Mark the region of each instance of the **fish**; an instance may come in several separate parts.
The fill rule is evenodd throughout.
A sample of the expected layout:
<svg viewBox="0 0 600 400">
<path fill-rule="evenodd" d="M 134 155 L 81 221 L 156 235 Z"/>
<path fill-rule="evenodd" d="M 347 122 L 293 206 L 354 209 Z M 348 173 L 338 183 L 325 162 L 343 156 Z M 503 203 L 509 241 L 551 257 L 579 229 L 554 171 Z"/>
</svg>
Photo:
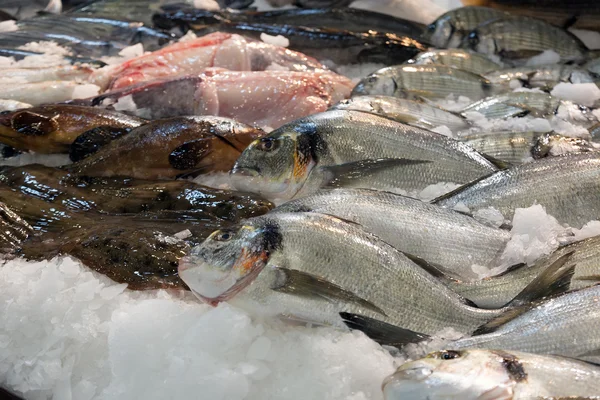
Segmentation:
<svg viewBox="0 0 600 400">
<path fill-rule="evenodd" d="M 14 82 L 31 83 L 50 81 L 87 81 L 94 70 L 92 67 L 85 65 L 60 65 L 55 67 L 35 68 L 3 68 L 0 72 L 0 81 L 6 81 L 6 83 Z"/>
<path fill-rule="evenodd" d="M 550 255 L 543 258 L 531 266 L 520 265 L 515 268 L 511 268 L 502 274 L 477 281 L 470 282 L 450 279 L 445 280 L 449 287 L 456 292 L 469 299 L 482 308 L 498 308 L 510 301 L 539 275 L 562 256 L 571 253 L 570 262 L 575 264 L 574 274 L 569 285 L 569 290 L 576 290 L 597 284 L 600 280 L 600 272 L 598 268 L 600 256 L 600 237 L 593 237 L 561 247 Z"/>
<path fill-rule="evenodd" d="M 438 48 L 455 48 L 459 46 L 464 38 L 479 25 L 487 21 L 505 17 L 510 14 L 492 8 L 473 6 L 467 6 L 453 9 L 441 15 L 427 27 L 423 35 L 423 39 L 427 42 Z"/>
<path fill-rule="evenodd" d="M 151 119 L 190 115 L 212 115 L 230 118 L 249 125 L 264 127 L 275 128 L 301 117 L 326 110 L 330 106 L 350 95 L 352 83 L 349 79 L 329 71 L 301 72 L 285 71 L 241 72 L 218 69 L 206 69 L 202 75 L 152 81 L 105 93 L 99 96 L 70 102 L 76 104 L 106 107 L 122 99 L 128 104 L 127 98 L 136 107 L 128 112 Z"/>
<path fill-rule="evenodd" d="M 141 125 L 146 121 L 136 117 L 100 108 L 61 104 L 46 105 L 0 114 L 0 142 L 18 149 L 22 150 L 48 154 L 57 153 L 68 153 L 70 145 L 75 141 L 78 136 L 95 127 L 110 127 L 125 133 L 132 129 Z"/>
<path fill-rule="evenodd" d="M 95 85 L 83 82 L 73 81 L 53 80 L 55 81 L 48 81 L 25 83 L 17 81 L 9 83 L 2 83 L 0 90 L 0 98 L 7 100 L 13 100 L 30 104 L 36 106 L 51 103 L 58 103 L 68 101 L 75 97 L 80 97 L 80 93 L 98 94 L 100 88 Z"/>
<path fill-rule="evenodd" d="M 31 164 L 20 167 L 4 167 L 0 174 L 0 201 L 10 205 L 21 215 L 37 215 L 41 213 L 50 213 L 50 208 L 60 206 L 69 211 L 84 213 L 90 211 L 105 214 L 137 214 L 145 212 L 158 212 L 163 210 L 188 211 L 199 219 L 212 220 L 223 220 L 237 222 L 243 219 L 263 214 L 275 206 L 271 203 L 255 195 L 210 188 L 185 180 L 162 181 L 142 180 L 130 178 L 112 178 L 79 176 L 73 175 L 64 170 L 36 164 Z M 30 197 L 42 200 L 48 204 L 38 203 L 36 210 L 31 204 Z M 37 230 L 45 230 L 46 226 L 38 224 L 36 219 L 34 225 Z"/>
<path fill-rule="evenodd" d="M 142 179 L 171 179 L 181 176 L 218 171 L 229 171 L 240 154 L 252 141 L 265 135 L 264 131 L 227 118 L 207 116 L 205 117 L 176 117 L 152 121 L 132 130 L 127 134 L 107 144 L 93 154 L 78 162 L 65 167 L 68 171 L 77 175 L 90 176 L 125 176 Z"/>
<path fill-rule="evenodd" d="M 163 7 L 164 12 L 158 13 L 153 16 L 154 25 L 162 29 L 171 29 L 178 27 L 184 31 L 191 29 L 196 30 L 206 26 L 227 22 L 235 22 L 298 26 L 347 30 L 355 32 L 361 32 L 374 31 L 392 33 L 417 38 L 423 33 L 424 25 L 412 21 L 373 11 L 346 7 L 342 8 L 292 9 L 278 9 L 266 11 L 233 10 L 229 9 L 213 10 L 205 10 L 192 7 L 188 5 L 174 4 L 176 5 Z"/>
<path fill-rule="evenodd" d="M 232 183 L 238 190 L 258 193 L 268 198 L 287 200 L 309 194 L 323 187 L 352 187 L 393 191 L 422 190 L 429 185 L 441 182 L 468 182 L 490 173 L 497 169 L 492 163 L 468 146 L 446 136 L 396 122 L 384 117 L 362 112 L 337 110 L 321 113 L 294 121 L 251 143 L 239 157 L 230 173 Z"/>
<path fill-rule="evenodd" d="M 0 203 L 0 255 L 5 259 L 16 256 L 20 250 L 22 243 L 28 239 L 32 235 L 34 231 L 33 227 L 22 218 L 9 208 L 6 204 Z"/>
<path fill-rule="evenodd" d="M 444 65 L 481 75 L 495 71 L 502 68 L 502 64 L 494 61 L 480 54 L 460 49 L 433 49 L 426 52 L 418 54 L 414 59 L 408 61 L 408 63 L 418 65 L 424 65 L 431 64 Z"/>
<path fill-rule="evenodd" d="M 468 400 L 487 398 L 520 400 L 541 399 L 592 399 L 600 390 L 600 366 L 568 358 L 548 355 L 540 355 L 515 351 L 474 349 L 460 351 L 446 350 L 434 352 L 421 359 L 405 363 L 398 368 L 395 373 L 385 379 L 382 387 L 385 400 L 400 400 L 423 399 L 435 400 L 453 398 Z"/>
<path fill-rule="evenodd" d="M 522 17 L 512 17 L 510 18 L 501 18 L 485 22 L 479 25 L 464 38 L 460 46 L 461 48 L 468 49 L 491 56 L 495 55 L 500 57 L 502 61 L 517 66 L 525 64 L 527 60 L 541 54 L 547 50 L 552 50 L 558 54 L 563 62 L 570 61 L 584 61 L 587 48 L 577 37 L 564 30 L 537 19 Z"/>
<path fill-rule="evenodd" d="M 339 65 L 363 63 L 381 63 L 387 65 L 393 65 L 400 64 L 410 59 L 420 52 L 427 51 L 427 46 L 416 39 L 406 36 L 376 31 L 358 32 L 343 30 L 285 25 L 233 22 L 223 22 L 218 25 L 211 26 L 195 31 L 198 35 L 203 35 L 217 31 L 240 34 L 257 40 L 264 34 L 275 36 L 281 35 L 289 40 L 289 49 L 300 52 L 321 61 L 327 60 Z"/>
<path fill-rule="evenodd" d="M 600 348 L 600 340 L 596 334 L 600 320 L 600 310 L 597 306 L 598 297 L 600 293 L 600 286 L 593 286 L 579 290 L 552 297 L 546 300 L 535 301 L 530 304 L 512 310 L 500 317 L 490 321 L 475 331 L 475 336 L 462 338 L 451 342 L 445 345 L 448 350 L 458 350 L 471 348 L 502 349 L 577 358 L 581 360 L 597 363 L 600 359 L 597 352 Z"/>
<path fill-rule="evenodd" d="M 506 69 L 500 69 L 493 72 L 485 73 L 484 76 L 494 84 L 501 84 L 510 85 L 510 82 L 515 80 L 520 82 L 524 86 L 530 88 L 539 88 L 546 91 L 550 91 L 553 87 L 562 82 L 569 83 L 592 83 L 597 79 L 593 74 L 582 68 L 574 65 L 550 64 L 552 65 L 546 65 L 530 67 L 522 67 Z"/>
<path fill-rule="evenodd" d="M 347 320 L 354 326 L 370 320 L 399 327 L 406 333 L 405 341 L 420 341 L 423 335 L 413 335 L 409 331 L 430 334 L 450 326 L 462 332 L 471 331 L 479 321 L 486 321 L 503 310 L 483 310 L 475 308 L 393 247 L 355 225 L 330 216 L 314 213 L 277 213 L 249 219 L 231 228 L 214 231 L 202 244 L 192 248 L 179 262 L 179 275 L 201 301 L 214 305 L 225 301 L 258 316 L 287 318 L 345 329 Z"/>
<path fill-rule="evenodd" d="M 347 110 L 368 112 L 389 118 L 402 123 L 421 128 L 431 130 L 440 126 L 445 126 L 454 132 L 468 129 L 470 125 L 467 120 L 463 117 L 426 103 L 394 97 L 373 95 L 368 95 L 364 96 L 355 96 L 349 99 L 343 100 L 331 107 L 330 110 Z"/>
<path fill-rule="evenodd" d="M 484 132 L 461 136 L 460 140 L 471 146 L 479 152 L 512 165 L 515 165 L 535 159 L 565 154 L 571 152 L 581 152 L 598 151 L 598 145 L 585 139 L 568 137 L 556 134 L 552 132 L 545 133 L 539 132 L 526 132 L 502 131 L 500 132 Z"/>
<path fill-rule="evenodd" d="M 413 99 L 422 97 L 433 100 L 438 99 L 445 99 L 448 95 L 459 93 L 473 100 L 479 100 L 497 93 L 498 89 L 488 80 L 481 76 L 473 73 L 442 65 L 429 64 L 425 65 L 400 65 L 383 68 L 362 79 L 355 87 L 352 92 L 352 96 L 363 95 L 381 95 Z"/>
<path fill-rule="evenodd" d="M 114 90 L 140 83 L 167 77 L 172 78 L 202 73 L 207 67 L 216 67 L 239 71 L 261 71 L 267 69 L 274 63 L 283 68 L 298 71 L 311 71 L 319 69 L 326 70 L 325 66 L 313 59 L 302 54 L 280 47 L 261 42 L 254 41 L 235 34 L 216 32 L 205 36 L 172 44 L 154 52 L 136 57 L 117 65 L 104 68 L 94 71 L 89 81 L 101 87 L 105 90 Z"/>
<path fill-rule="evenodd" d="M 516 166 L 493 173 L 479 180 L 466 185 L 431 202 L 445 208 L 455 208 L 459 203 L 473 212 L 485 208 L 492 207 L 501 212 L 505 219 L 511 219 L 516 208 L 526 208 L 536 204 L 542 205 L 548 214 L 554 217 L 561 223 L 578 229 L 590 221 L 597 219 L 600 212 L 600 203 L 595 189 L 598 184 L 598 177 L 600 173 L 600 154 L 593 152 L 571 154 L 541 159 L 534 162 Z"/>
<path fill-rule="evenodd" d="M 418 258 L 431 265 L 446 276 L 469 281 L 480 277 L 471 269 L 472 265 L 492 266 L 498 263 L 498 259 L 510 237 L 510 233 L 504 230 L 488 227 L 465 215 L 414 199 L 385 192 L 362 189 L 333 189 L 320 191 L 314 194 L 284 203 L 271 212 L 316 212 L 330 215 L 356 223 L 402 252 Z"/>
</svg>

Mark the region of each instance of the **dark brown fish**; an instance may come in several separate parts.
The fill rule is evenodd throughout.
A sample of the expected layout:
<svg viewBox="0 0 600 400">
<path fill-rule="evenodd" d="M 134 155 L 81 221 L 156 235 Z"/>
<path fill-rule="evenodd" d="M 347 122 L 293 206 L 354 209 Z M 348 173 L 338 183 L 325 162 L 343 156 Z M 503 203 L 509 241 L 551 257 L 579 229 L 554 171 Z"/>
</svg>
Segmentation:
<svg viewBox="0 0 600 400">
<path fill-rule="evenodd" d="M 117 112 L 99 108 L 61 104 L 34 107 L 0 114 L 0 142 L 21 150 L 29 150 L 41 153 L 68 153 L 70 144 L 81 134 L 93 128 L 100 127 L 109 127 L 116 131 L 125 132 L 144 123 L 145 120 Z"/>
<path fill-rule="evenodd" d="M 207 116 L 209 117 L 178 117 L 152 121 L 133 130 L 128 134 L 108 144 L 92 155 L 66 168 L 77 174 L 89 176 L 126 176 L 143 179 L 169 179 L 184 175 L 217 171 L 229 171 L 240 154 L 253 140 L 261 137 L 266 133 L 259 129 L 225 118 Z"/>
</svg>

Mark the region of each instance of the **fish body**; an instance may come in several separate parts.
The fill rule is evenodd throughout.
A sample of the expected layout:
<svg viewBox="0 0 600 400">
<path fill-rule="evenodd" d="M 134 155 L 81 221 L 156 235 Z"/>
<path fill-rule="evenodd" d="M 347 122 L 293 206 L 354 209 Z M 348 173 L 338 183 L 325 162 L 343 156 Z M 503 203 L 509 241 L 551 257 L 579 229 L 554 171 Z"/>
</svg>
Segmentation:
<svg viewBox="0 0 600 400">
<path fill-rule="evenodd" d="M 433 49 L 426 52 L 418 54 L 413 60 L 412 64 L 420 65 L 425 64 L 432 64 L 443 65 L 482 75 L 502 68 L 501 64 L 491 60 L 483 55 L 461 49 Z"/>
<path fill-rule="evenodd" d="M 36 106 L 51 103 L 57 103 L 70 100 L 75 97 L 82 97 L 77 95 L 79 93 L 86 93 L 97 94 L 99 90 L 97 86 L 87 83 L 72 81 L 57 80 L 53 81 L 30 82 L 32 83 L 15 81 L 8 83 L 2 83 L 0 90 L 0 95 L 3 99 L 24 102 Z"/>
<path fill-rule="evenodd" d="M 357 223 L 399 250 L 430 262 L 447 275 L 466 280 L 478 278 L 471 268 L 472 264 L 489 266 L 494 264 L 510 238 L 510 234 L 506 231 L 486 226 L 465 215 L 425 203 L 419 200 L 384 192 L 361 189 L 335 189 L 321 191 L 309 196 L 290 201 L 276 208 L 273 212 L 291 212 L 308 211 L 331 215 Z"/>
<path fill-rule="evenodd" d="M 538 117 L 546 117 L 557 113 L 559 106 L 566 103 L 555 97 L 545 93 L 529 92 L 511 92 L 488 97 L 473 103 L 462 110 L 463 115 L 467 112 L 476 112 L 489 119 L 498 119 L 528 115 L 532 115 Z"/>
<path fill-rule="evenodd" d="M 264 138 L 254 142 L 242 153 L 231 172 L 232 182 L 239 190 L 260 193 L 269 198 L 288 199 L 311 193 L 322 187 L 354 187 L 392 191 L 421 190 L 431 184 L 442 182 L 469 182 L 497 169 L 489 161 L 466 145 L 442 135 L 396 122 L 384 117 L 362 112 L 350 111 L 330 111 L 297 120 L 274 131 Z"/>
<path fill-rule="evenodd" d="M 43 68 L 5 68 L 0 71 L 0 81 L 6 81 L 7 83 L 14 82 L 33 83 L 37 82 L 66 80 L 67 81 L 85 81 L 89 78 L 93 71 L 91 67 L 79 65 L 60 65 L 62 66 Z"/>
<path fill-rule="evenodd" d="M 175 117 L 168 119 L 152 121 L 111 142 L 92 155 L 68 167 L 75 174 L 87 176 L 127 176 L 142 179 L 171 179 L 181 175 L 203 172 L 228 171 L 244 148 L 254 140 L 264 135 L 264 131 L 226 118 L 218 117 Z"/>
<path fill-rule="evenodd" d="M 454 131 L 467 130 L 470 126 L 466 119 L 458 115 L 430 105 L 426 103 L 418 102 L 411 100 L 387 96 L 367 95 L 365 96 L 355 96 L 349 99 L 343 100 L 332 107 L 331 109 L 338 110 L 348 110 L 368 112 L 386 117 L 405 124 L 431 130 L 440 126 L 445 126 Z"/>
<path fill-rule="evenodd" d="M 383 389 L 385 400 L 411 400 L 422 399 L 437 400 L 453 398 L 472 400 L 485 398 L 523 400 L 538 398 L 571 398 L 590 399 L 600 391 L 600 366 L 567 358 L 513 351 L 472 349 L 460 351 L 442 351 L 431 353 L 424 358 L 406 363 L 400 366 L 394 374 L 384 380 Z"/>
<path fill-rule="evenodd" d="M 199 298 L 212 304 L 225 301 L 264 315 L 281 316 L 337 327 L 345 326 L 339 312 L 363 315 L 407 329 L 423 332 L 435 332 L 443 327 L 451 326 L 462 331 L 469 331 L 477 321 L 486 320 L 497 311 L 485 311 L 467 306 L 462 299 L 395 249 L 374 236 L 353 225 L 329 216 L 312 213 L 277 213 L 247 220 L 234 228 L 215 232 L 180 261 L 179 275 Z"/>
<path fill-rule="evenodd" d="M 430 64 L 426 65 L 398 65 L 381 69 L 362 79 L 354 88 L 352 95 L 381 95 L 405 98 L 424 97 L 430 99 L 444 99 L 449 95 L 459 93 L 473 100 L 478 100 L 495 94 L 497 90 L 490 81 L 477 74 L 442 65 Z"/>
<path fill-rule="evenodd" d="M 571 65 L 551 64 L 551 65 L 528 67 L 522 67 L 507 69 L 502 69 L 492 72 L 483 75 L 494 84 L 504 84 L 508 85 L 511 81 L 516 80 L 520 82 L 527 87 L 541 88 L 543 90 L 550 90 L 556 85 L 561 82 L 570 83 L 590 83 L 594 82 L 595 78 L 591 73 L 580 67 Z"/>
<path fill-rule="evenodd" d="M 435 204 L 451 209 L 460 203 L 473 212 L 483 208 L 492 207 L 500 211 L 506 219 L 511 219 L 516 208 L 526 208 L 536 204 L 542 205 L 548 214 L 554 216 L 559 222 L 578 228 L 595 219 L 600 212 L 600 203 L 596 189 L 600 172 L 600 155 L 595 152 L 571 154 L 543 159 L 496 172 L 480 180 L 448 194 L 437 200 Z"/>
<path fill-rule="evenodd" d="M 18 110 L 0 115 L 0 142 L 18 149 L 34 151 L 40 153 L 67 153 L 72 142 L 81 134 L 95 127 L 106 126 L 122 130 L 126 132 L 133 128 L 141 125 L 145 121 L 139 118 L 108 110 L 92 107 L 79 106 L 62 104 L 47 105 Z"/>
</svg>

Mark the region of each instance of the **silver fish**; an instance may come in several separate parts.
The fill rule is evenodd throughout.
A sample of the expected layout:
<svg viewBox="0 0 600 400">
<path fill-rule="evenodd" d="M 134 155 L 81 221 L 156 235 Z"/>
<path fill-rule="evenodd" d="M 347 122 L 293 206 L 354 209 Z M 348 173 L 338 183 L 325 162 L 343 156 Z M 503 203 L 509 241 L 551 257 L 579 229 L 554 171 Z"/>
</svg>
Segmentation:
<svg viewBox="0 0 600 400">
<path fill-rule="evenodd" d="M 467 112 L 477 112 L 489 119 L 498 119 L 528 115 L 539 117 L 546 117 L 557 113 L 559 106 L 566 103 L 555 97 L 545 93 L 529 92 L 512 92 L 488 97 L 471 104 L 461 111 L 463 115 Z"/>
<path fill-rule="evenodd" d="M 227 301 L 254 314 L 269 317 L 284 317 L 337 327 L 344 327 L 346 321 L 372 320 L 414 331 L 431 334 L 445 327 L 452 327 L 462 332 L 468 332 L 494 316 L 501 315 L 502 310 L 483 310 L 467 305 L 464 300 L 400 252 L 378 238 L 354 225 L 330 216 L 314 213 L 277 213 L 249 219 L 230 229 L 216 231 L 179 261 L 179 275 L 198 298 L 211 304 Z M 408 334 L 411 340 L 423 339 L 422 335 Z"/>
<path fill-rule="evenodd" d="M 480 54 L 461 49 L 433 49 L 426 52 L 420 53 L 408 62 L 416 65 L 433 64 L 444 65 L 482 75 L 502 68 L 502 65 Z"/>
<path fill-rule="evenodd" d="M 445 126 L 454 131 L 461 131 L 471 127 L 464 117 L 455 114 L 434 106 L 421 102 L 393 97 L 385 96 L 356 96 L 349 99 L 343 100 L 336 104 L 330 109 L 337 110 L 350 110 L 367 112 L 379 115 L 413 126 L 430 130 L 440 126 Z"/>
<path fill-rule="evenodd" d="M 403 252 L 423 259 L 433 264 L 447 275 L 469 280 L 478 278 L 471 268 L 473 264 L 490 266 L 494 264 L 496 257 L 501 254 L 510 237 L 509 231 L 488 227 L 465 215 L 422 202 L 418 200 L 386 192 L 358 189 L 334 189 L 320 191 L 312 195 L 288 202 L 276 208 L 273 212 L 298 212 L 307 211 L 328 214 L 357 223 Z"/>
<path fill-rule="evenodd" d="M 401 365 L 394 374 L 384 380 L 383 389 L 385 400 L 411 400 L 424 399 L 433 400 L 452 399 L 471 400 L 494 399 L 528 400 L 535 399 L 591 399 L 600 392 L 600 367 L 589 363 L 561 357 L 502 350 L 471 349 L 459 351 L 446 350 L 432 353 L 424 358 Z"/>
<path fill-rule="evenodd" d="M 463 39 L 474 29 L 482 23 L 491 20 L 507 16 L 508 14 L 499 10 L 485 7 L 469 6 L 471 7 L 462 7 L 451 10 L 438 17 L 433 23 L 428 26 L 426 31 L 423 35 L 424 39 L 436 47 L 441 48 L 454 48 L 459 46 Z"/>
<path fill-rule="evenodd" d="M 577 37 L 562 29 L 537 19 L 522 17 L 514 17 L 510 18 L 501 18 L 483 23 L 468 34 L 459 47 L 469 49 L 489 56 L 494 55 L 498 56 L 505 62 L 515 65 L 524 65 L 529 58 L 539 55 L 547 50 L 552 50 L 559 54 L 562 61 L 582 61 L 587 49 Z"/>
<path fill-rule="evenodd" d="M 572 65 L 554 64 L 548 65 L 529 67 L 522 67 L 506 69 L 502 69 L 489 73 L 483 75 L 494 84 L 504 84 L 508 85 L 511 81 L 516 80 L 520 82 L 527 87 L 533 87 L 540 88 L 544 90 L 550 90 L 556 85 L 561 82 L 572 83 L 590 83 L 594 82 L 595 78 L 590 72 L 580 67 Z"/>
<path fill-rule="evenodd" d="M 352 96 L 363 95 L 381 95 L 405 98 L 412 98 L 443 99 L 449 95 L 459 93 L 473 100 L 478 100 L 497 93 L 499 89 L 494 87 L 490 81 L 479 75 L 443 65 L 430 64 L 426 65 L 398 65 L 381 69 L 362 79 L 355 87 L 352 92 Z"/>
<path fill-rule="evenodd" d="M 355 187 L 393 191 L 421 190 L 431 184 L 442 182 L 467 183 L 497 169 L 493 164 L 465 144 L 439 134 L 399 123 L 384 117 L 358 111 L 329 111 L 297 120 L 281 127 L 262 139 L 252 142 L 240 156 L 231 172 L 232 183 L 239 190 L 260 193 L 267 197 L 284 200 L 312 193 L 322 187 Z"/>
<path fill-rule="evenodd" d="M 458 189 L 433 201 L 438 205 L 452 209 L 460 203 L 474 212 L 482 208 L 493 207 L 500 211 L 506 219 L 511 219 L 516 208 L 526 208 L 536 204 L 544 206 L 548 214 L 553 216 L 561 223 L 565 223 L 575 228 L 580 228 L 586 223 L 597 218 L 600 213 L 600 154 L 593 152 L 552 157 L 517 166 L 494 173 L 478 181 Z"/>
</svg>

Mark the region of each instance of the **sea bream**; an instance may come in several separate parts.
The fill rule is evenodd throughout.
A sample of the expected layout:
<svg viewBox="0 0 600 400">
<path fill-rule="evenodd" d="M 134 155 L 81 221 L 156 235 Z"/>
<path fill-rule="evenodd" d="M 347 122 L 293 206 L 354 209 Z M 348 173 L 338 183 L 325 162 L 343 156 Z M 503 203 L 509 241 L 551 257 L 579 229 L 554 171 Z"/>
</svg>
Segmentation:
<svg viewBox="0 0 600 400">
<path fill-rule="evenodd" d="M 422 190 L 429 185 L 441 182 L 469 182 L 497 170 L 494 165 L 470 147 L 446 136 L 422 129 L 405 125 L 381 116 L 362 112 L 336 110 L 310 116 L 285 125 L 261 139 L 254 141 L 240 156 L 231 172 L 232 184 L 240 190 L 259 193 L 268 198 L 289 199 L 312 193 L 322 187 L 353 187 L 400 192 L 410 190 Z"/>
<path fill-rule="evenodd" d="M 503 67 L 500 63 L 493 61 L 485 56 L 477 53 L 461 49 L 432 49 L 426 52 L 418 54 L 414 59 L 408 61 L 407 63 L 419 65 L 426 64 L 431 64 L 444 65 L 471 72 L 477 74 L 483 74 L 500 69 Z"/>
<path fill-rule="evenodd" d="M 382 386 L 385 400 L 434 400 L 451 399 L 472 400 L 495 399 L 527 400 L 536 399 L 593 399 L 600 391 L 600 366 L 568 358 L 519 352 L 515 351 L 473 349 L 458 351 L 446 350 L 432 353 L 421 359 L 405 363 L 398 368 L 395 373 L 385 379 Z"/>
</svg>

